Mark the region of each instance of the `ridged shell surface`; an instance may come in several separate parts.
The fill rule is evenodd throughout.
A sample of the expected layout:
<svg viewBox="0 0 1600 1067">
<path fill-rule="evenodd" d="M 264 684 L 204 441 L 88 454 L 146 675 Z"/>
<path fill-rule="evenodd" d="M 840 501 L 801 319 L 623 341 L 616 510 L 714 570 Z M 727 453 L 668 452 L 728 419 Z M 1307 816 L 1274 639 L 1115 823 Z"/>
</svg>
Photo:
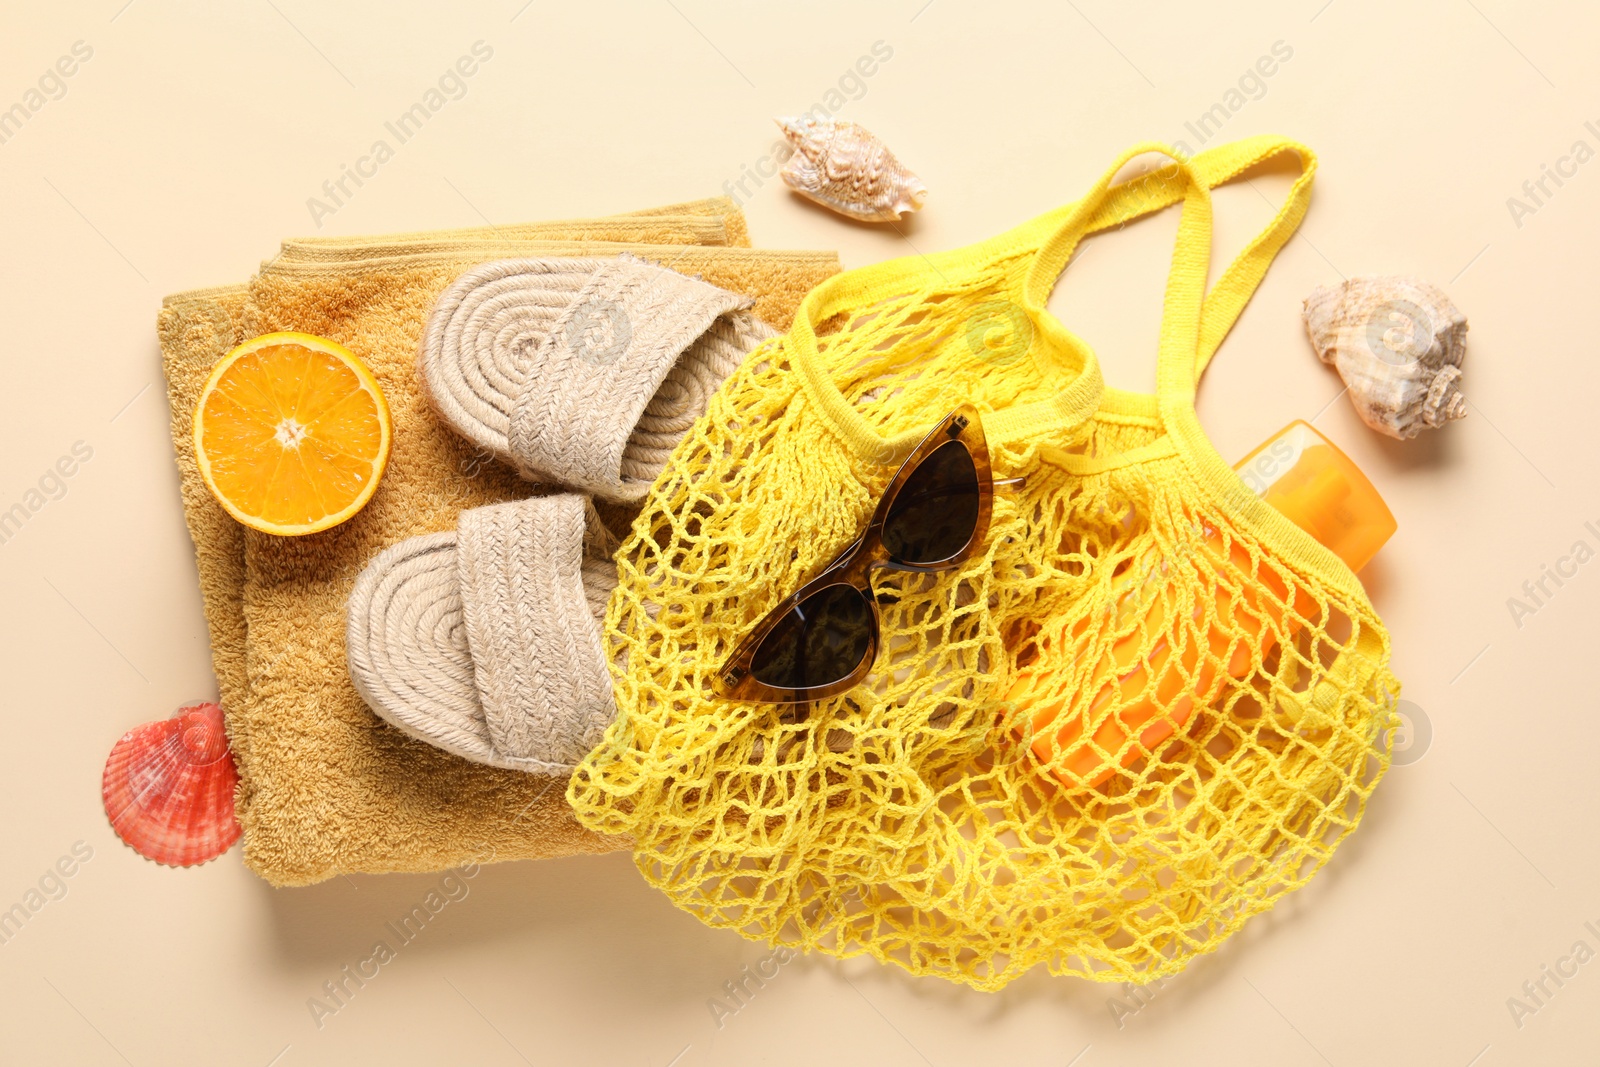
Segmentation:
<svg viewBox="0 0 1600 1067">
<path fill-rule="evenodd" d="M 1360 418 L 1372 429 L 1398 439 L 1412 438 L 1424 428 L 1437 427 L 1466 415 L 1466 402 L 1460 387 L 1468 321 L 1441 290 L 1426 281 L 1401 276 L 1355 277 L 1335 286 L 1316 288 L 1304 302 L 1303 316 L 1308 335 L 1319 358 L 1337 368 Z"/>
<path fill-rule="evenodd" d="M 920 178 L 904 167 L 875 135 L 855 123 L 807 116 L 776 119 L 795 151 L 781 171 L 782 179 L 795 191 L 839 213 L 863 222 L 893 221 L 921 207 L 929 193 Z"/>
<path fill-rule="evenodd" d="M 172 718 L 144 724 L 126 733 L 114 746 L 104 767 L 102 793 L 106 812 L 117 835 L 142 856 L 167 865 L 184 867 L 204 863 L 222 854 L 240 837 L 241 829 L 235 816 L 234 791 L 239 777 L 228 742 L 220 707 L 210 702 L 181 707 Z"/>
</svg>

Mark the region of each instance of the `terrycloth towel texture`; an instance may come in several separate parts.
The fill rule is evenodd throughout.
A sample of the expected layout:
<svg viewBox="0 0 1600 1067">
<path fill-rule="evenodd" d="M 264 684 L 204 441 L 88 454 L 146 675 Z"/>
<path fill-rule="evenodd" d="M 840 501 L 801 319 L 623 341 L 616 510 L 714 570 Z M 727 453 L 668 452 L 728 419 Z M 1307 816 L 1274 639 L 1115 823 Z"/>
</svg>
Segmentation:
<svg viewBox="0 0 1600 1067">
<path fill-rule="evenodd" d="M 186 516 L 194 540 L 222 701 L 241 774 L 238 804 L 248 866 L 276 885 L 308 884 L 340 873 L 443 869 L 489 853 L 502 860 L 620 849 L 625 843 L 578 828 L 564 802 L 565 778 L 543 778 L 470 764 L 406 737 L 373 716 L 348 681 L 344 663 L 344 602 L 357 574 L 377 552 L 407 537 L 454 528 L 460 510 L 527 496 L 528 483 L 445 428 L 426 407 L 414 370 L 418 341 L 430 307 L 448 284 L 471 265 L 492 259 L 565 255 L 599 257 L 631 252 L 754 298 L 756 314 L 778 330 L 786 329 L 804 292 L 840 269 L 833 253 L 759 252 L 740 247 L 632 244 L 604 240 L 606 219 L 579 223 L 582 241 L 523 239 L 515 226 L 477 233 L 403 235 L 397 240 L 291 242 L 250 284 L 175 294 L 164 303 L 159 325 Z M 279 539 L 242 529 L 215 504 L 198 476 L 190 441 L 192 411 L 211 365 L 236 342 L 275 329 L 300 329 L 344 342 L 371 367 L 386 392 L 397 430 L 385 480 L 363 513 L 338 528 L 305 538 Z M 700 224 L 680 216 L 720 216 L 728 240 L 743 240 L 743 222 L 727 200 L 658 209 L 663 240 L 684 236 Z M 618 532 L 630 514 L 612 508 L 605 517 Z"/>
<path fill-rule="evenodd" d="M 430 316 L 418 361 L 426 396 L 451 429 L 515 467 L 529 480 L 576 488 L 608 501 L 637 501 L 644 496 L 676 444 L 705 410 L 716 388 L 773 329 L 748 312 L 752 299 L 626 255 L 603 260 L 568 258 L 497 260 L 466 271 L 444 292 Z"/>
<path fill-rule="evenodd" d="M 439 233 L 416 233 L 353 238 L 310 237 L 287 240 L 280 246 L 302 262 L 341 262 L 354 253 L 366 255 L 376 246 L 393 255 L 502 240 L 595 240 L 626 243 L 719 246 L 738 245 L 723 217 L 673 216 L 669 217 L 623 217 L 526 224 L 510 228 L 485 227 Z"/>
<path fill-rule="evenodd" d="M 461 757 L 490 765 L 546 775 L 568 775 L 616 717 L 612 686 L 600 637 L 608 597 L 618 580 L 613 557 L 620 543 L 604 526 L 589 498 L 580 494 L 560 492 L 462 511 L 456 531 L 412 537 L 380 553 L 359 576 L 347 604 L 347 651 L 351 680 L 373 711 L 404 732 Z"/>
</svg>

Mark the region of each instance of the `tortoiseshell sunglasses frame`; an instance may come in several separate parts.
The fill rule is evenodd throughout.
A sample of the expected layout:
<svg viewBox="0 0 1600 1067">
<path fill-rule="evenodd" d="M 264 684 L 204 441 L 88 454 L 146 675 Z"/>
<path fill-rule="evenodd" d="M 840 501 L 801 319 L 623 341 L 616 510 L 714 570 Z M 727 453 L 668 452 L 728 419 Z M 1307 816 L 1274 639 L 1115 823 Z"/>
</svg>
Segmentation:
<svg viewBox="0 0 1600 1067">
<path fill-rule="evenodd" d="M 767 613 L 719 668 L 713 679 L 714 690 L 724 698 L 751 702 L 791 704 L 821 700 L 849 690 L 872 672 L 879 650 L 881 627 L 878 603 L 870 582 L 872 572 L 881 569 L 934 573 L 953 569 L 972 556 L 985 543 L 992 514 L 994 488 L 988 449 L 978 410 L 965 403 L 941 420 L 909 454 L 885 490 L 866 530 L 802 587 Z M 768 685 L 754 677 L 752 662 L 765 637 L 804 600 L 834 585 L 849 585 L 862 595 L 872 611 L 869 645 L 859 664 L 849 675 L 827 684 L 796 689 Z M 977 475 L 978 511 L 972 534 L 961 549 L 943 560 L 914 564 L 893 558 L 881 535 L 897 494 L 925 460 L 951 440 L 963 443 L 972 460 Z"/>
</svg>

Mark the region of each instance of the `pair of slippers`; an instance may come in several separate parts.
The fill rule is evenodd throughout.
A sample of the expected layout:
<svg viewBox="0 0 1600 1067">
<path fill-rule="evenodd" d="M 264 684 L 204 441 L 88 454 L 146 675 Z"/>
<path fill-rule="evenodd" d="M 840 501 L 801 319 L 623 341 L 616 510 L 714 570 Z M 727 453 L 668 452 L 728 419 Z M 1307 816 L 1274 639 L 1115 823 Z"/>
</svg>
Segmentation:
<svg viewBox="0 0 1600 1067">
<path fill-rule="evenodd" d="M 750 312 L 751 299 L 626 255 L 612 259 L 524 259 L 487 263 L 463 275 L 442 295 L 429 318 L 419 354 L 420 379 L 435 410 L 456 432 L 534 481 L 572 490 L 462 512 L 456 530 L 407 539 L 373 558 L 356 582 L 347 607 L 347 661 L 352 682 L 375 713 L 411 736 L 467 759 L 499 767 L 548 774 L 567 774 L 599 740 L 616 711 L 601 639 L 606 601 L 617 580 L 614 536 L 602 525 L 592 500 L 640 501 L 719 385 L 757 344 L 775 333 Z"/>
</svg>

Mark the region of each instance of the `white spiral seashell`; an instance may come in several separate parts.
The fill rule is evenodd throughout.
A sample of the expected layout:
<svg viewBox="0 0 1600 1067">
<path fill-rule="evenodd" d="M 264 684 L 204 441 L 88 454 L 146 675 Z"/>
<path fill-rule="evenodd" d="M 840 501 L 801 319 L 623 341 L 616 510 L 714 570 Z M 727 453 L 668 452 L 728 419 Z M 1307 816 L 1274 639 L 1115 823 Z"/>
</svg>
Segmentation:
<svg viewBox="0 0 1600 1067">
<path fill-rule="evenodd" d="M 839 213 L 861 221 L 894 221 L 904 213 L 921 208 L 929 192 L 917 176 L 903 166 L 880 140 L 864 128 L 849 122 L 801 116 L 775 119 L 795 151 L 780 172 L 785 183 L 799 193 Z"/>
<path fill-rule="evenodd" d="M 1372 429 L 1398 439 L 1412 438 L 1424 428 L 1437 427 L 1466 415 L 1466 402 L 1460 387 L 1468 321 L 1441 290 L 1427 282 L 1402 276 L 1356 277 L 1336 286 L 1316 288 L 1305 300 L 1303 314 L 1308 335 L 1319 358 L 1337 368 L 1360 418 Z"/>
</svg>

